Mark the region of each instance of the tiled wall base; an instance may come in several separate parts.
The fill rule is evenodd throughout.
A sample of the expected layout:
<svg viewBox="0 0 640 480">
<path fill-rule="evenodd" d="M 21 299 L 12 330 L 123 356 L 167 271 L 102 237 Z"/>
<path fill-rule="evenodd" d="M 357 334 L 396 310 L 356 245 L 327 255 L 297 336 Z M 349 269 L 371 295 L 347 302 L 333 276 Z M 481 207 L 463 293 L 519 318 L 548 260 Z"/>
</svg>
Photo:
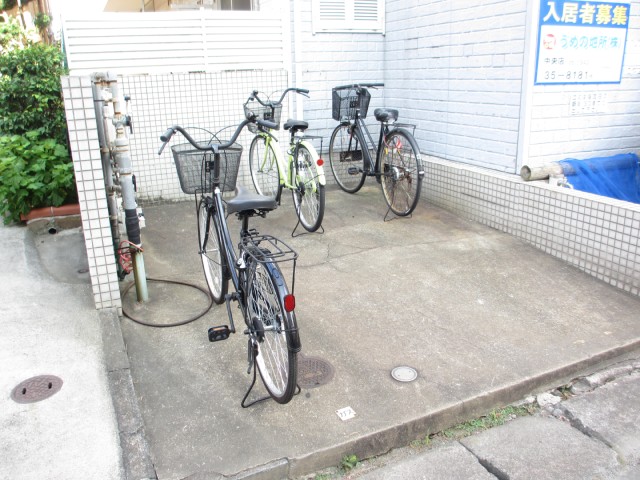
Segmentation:
<svg viewBox="0 0 640 480">
<path fill-rule="evenodd" d="M 113 241 L 105 191 L 105 184 L 98 135 L 91 79 L 87 77 L 62 77 L 62 84 L 68 128 L 81 216 L 95 305 L 97 309 L 113 307 L 121 308 L 120 284 L 118 280 Z"/>
<path fill-rule="evenodd" d="M 640 260 L 639 256 L 640 206 L 586 193 L 550 186 L 545 182 L 525 182 L 517 176 L 423 156 L 426 171 L 422 199 L 467 218 L 516 236 L 606 282 L 635 295 L 640 295 Z M 135 93 L 136 130 L 131 140 L 131 154 L 139 181 L 139 198 L 147 203 L 154 201 L 174 201 L 185 196 L 180 190 L 170 152 L 159 158 L 156 153 L 159 146 L 158 136 L 171 123 L 194 124 L 198 120 L 208 125 L 235 125 L 242 117 L 242 103 L 254 85 L 265 84 L 277 89 L 286 85 L 286 71 L 270 72 L 227 72 L 212 74 L 134 77 L 123 80 L 127 94 Z M 98 140 L 91 80 L 87 77 L 64 77 L 62 82 L 68 126 L 95 304 L 96 308 L 121 307 L 120 288 L 106 197 L 101 155 Z M 188 103 L 195 91 L 209 92 L 204 102 Z M 220 106 L 207 118 L 203 107 Z M 247 153 L 251 135 L 243 139 Z M 240 177 L 249 175 L 241 169 Z"/>
<path fill-rule="evenodd" d="M 526 182 L 516 175 L 503 174 L 423 156 L 425 163 L 425 179 L 423 183 L 423 198 L 429 202 L 464 217 L 515 236 L 609 284 L 635 295 L 640 295 L 640 205 L 569 189 L 551 186 L 544 181 Z"/>
</svg>

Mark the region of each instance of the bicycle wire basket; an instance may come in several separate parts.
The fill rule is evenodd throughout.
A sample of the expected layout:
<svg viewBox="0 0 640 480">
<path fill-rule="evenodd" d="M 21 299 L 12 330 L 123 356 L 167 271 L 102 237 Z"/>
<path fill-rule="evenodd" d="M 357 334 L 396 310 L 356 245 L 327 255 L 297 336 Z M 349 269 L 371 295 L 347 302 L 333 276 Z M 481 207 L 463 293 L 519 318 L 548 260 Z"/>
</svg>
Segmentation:
<svg viewBox="0 0 640 480">
<path fill-rule="evenodd" d="M 214 154 L 210 151 L 202 151 L 194 148 L 190 143 L 175 145 L 171 147 L 181 188 L 184 193 L 188 194 L 213 192 L 215 182 L 214 175 Z M 225 150 L 220 150 L 220 176 L 219 183 L 221 191 L 231 191 L 235 189 L 242 151 L 242 145 L 235 143 Z"/>
<path fill-rule="evenodd" d="M 335 121 L 352 120 L 356 119 L 356 113 L 359 109 L 359 118 L 366 118 L 370 101 L 371 95 L 366 88 L 348 88 L 338 89 L 334 88 L 332 91 L 332 116 Z"/>
<path fill-rule="evenodd" d="M 256 101 L 249 104 L 249 102 L 245 103 L 244 106 L 245 117 L 249 119 L 254 113 L 256 119 L 268 121 L 277 124 L 276 130 L 279 130 L 282 110 L 282 104 L 264 106 Z"/>
</svg>

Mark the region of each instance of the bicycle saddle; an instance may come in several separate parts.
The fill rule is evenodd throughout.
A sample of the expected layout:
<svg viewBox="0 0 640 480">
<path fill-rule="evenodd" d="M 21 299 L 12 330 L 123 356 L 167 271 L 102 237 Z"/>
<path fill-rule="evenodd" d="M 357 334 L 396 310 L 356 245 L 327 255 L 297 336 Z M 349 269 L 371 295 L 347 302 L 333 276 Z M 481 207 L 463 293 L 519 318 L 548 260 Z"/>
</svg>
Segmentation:
<svg viewBox="0 0 640 480">
<path fill-rule="evenodd" d="M 284 129 L 287 130 L 292 129 L 293 132 L 298 131 L 303 131 L 307 129 L 309 124 L 305 121 L 296 120 L 292 119 L 288 119 L 286 123 L 284 125 Z"/>
<path fill-rule="evenodd" d="M 382 122 L 396 121 L 398 118 L 398 110 L 396 109 L 382 108 L 378 108 L 374 110 L 374 114 L 377 121 Z"/>
<path fill-rule="evenodd" d="M 238 185 L 235 189 L 236 196 L 226 202 L 227 207 L 227 211 L 229 214 L 239 212 L 253 210 L 270 211 L 278 207 L 275 198 L 273 198 L 249 192 L 243 187 Z"/>
</svg>

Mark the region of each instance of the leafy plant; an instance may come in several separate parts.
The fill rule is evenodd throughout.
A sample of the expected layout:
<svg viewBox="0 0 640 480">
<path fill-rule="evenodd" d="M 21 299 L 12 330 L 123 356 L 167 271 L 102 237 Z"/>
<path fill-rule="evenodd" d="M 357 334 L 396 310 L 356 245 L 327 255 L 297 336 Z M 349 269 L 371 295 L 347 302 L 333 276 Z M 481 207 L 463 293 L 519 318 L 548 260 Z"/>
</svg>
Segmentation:
<svg viewBox="0 0 640 480">
<path fill-rule="evenodd" d="M 432 442 L 432 436 L 429 434 L 426 435 L 413 441 L 409 444 L 413 448 L 418 449 L 431 446 Z"/>
<path fill-rule="evenodd" d="M 4 224 L 20 220 L 20 215 L 28 213 L 31 209 L 46 206 L 61 206 L 74 191 L 73 169 L 66 146 L 58 143 L 53 139 L 42 139 L 41 131 L 31 131 L 23 135 L 0 136 L 0 214 L 4 219 Z"/>
<path fill-rule="evenodd" d="M 11 18 L 6 22 L 0 23 L 0 50 L 3 54 L 10 51 L 23 48 L 31 43 L 29 38 L 17 19 L 15 18 Z"/>
<path fill-rule="evenodd" d="M 61 144 L 67 144 L 67 133 L 63 102 L 61 92 L 60 76 L 66 73 L 62 66 L 62 53 L 58 47 L 41 44 L 34 44 L 22 49 L 10 51 L 0 56 L 0 133 L 22 135 L 33 130 L 41 130 L 43 137 L 52 138 Z"/>
<path fill-rule="evenodd" d="M 492 411 L 488 414 L 483 416 L 457 425 L 441 432 L 442 436 L 449 439 L 456 439 L 465 437 L 480 431 L 504 424 L 508 421 L 519 416 L 525 416 L 530 415 L 534 412 L 527 406 L 508 406 L 503 408 L 497 409 Z"/>
<path fill-rule="evenodd" d="M 57 46 L 33 43 L 17 23 L 11 22 L 0 27 L 0 43 L 2 47 L 0 58 L 0 211 L 5 223 L 19 220 L 21 215 L 34 208 L 45 206 L 59 206 L 76 194 L 73 178 L 73 168 L 69 153 L 67 132 L 60 78 L 66 72 L 62 65 L 63 54 Z"/>
<path fill-rule="evenodd" d="M 16 6 L 17 4 L 17 0 L 1 0 L 0 9 L 3 10 L 10 10 Z M 22 2 L 25 3 L 27 2 Z"/>
<path fill-rule="evenodd" d="M 40 30 L 47 28 L 51 23 L 51 18 L 46 14 L 41 12 L 36 15 L 34 19 L 34 26 Z"/>
<path fill-rule="evenodd" d="M 358 463 L 358 459 L 356 455 L 354 454 L 350 454 L 352 455 L 345 455 L 342 459 L 340 466 L 340 467 L 343 471 L 347 472 L 356 467 Z"/>
</svg>

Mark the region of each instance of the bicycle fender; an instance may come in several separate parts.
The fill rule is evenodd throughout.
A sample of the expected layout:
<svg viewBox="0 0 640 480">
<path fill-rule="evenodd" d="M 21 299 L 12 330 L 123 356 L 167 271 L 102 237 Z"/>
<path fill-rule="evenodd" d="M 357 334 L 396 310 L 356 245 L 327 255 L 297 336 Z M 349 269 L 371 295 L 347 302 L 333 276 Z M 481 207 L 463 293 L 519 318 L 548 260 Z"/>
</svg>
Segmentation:
<svg viewBox="0 0 640 480">
<path fill-rule="evenodd" d="M 312 157 L 312 160 L 316 168 L 318 181 L 320 185 L 326 186 L 326 179 L 323 166 L 319 166 L 316 161 L 320 158 L 316 150 L 311 143 L 303 139 L 300 143 L 302 145 L 308 150 Z"/>
</svg>

